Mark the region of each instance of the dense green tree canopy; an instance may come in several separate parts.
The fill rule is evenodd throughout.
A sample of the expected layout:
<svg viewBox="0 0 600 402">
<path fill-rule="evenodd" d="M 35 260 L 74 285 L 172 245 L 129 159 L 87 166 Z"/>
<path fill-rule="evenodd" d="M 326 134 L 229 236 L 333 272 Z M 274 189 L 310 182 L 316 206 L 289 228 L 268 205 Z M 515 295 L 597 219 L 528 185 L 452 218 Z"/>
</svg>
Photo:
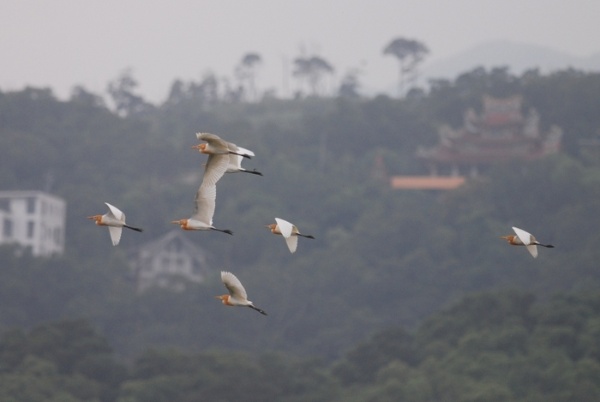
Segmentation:
<svg viewBox="0 0 600 402">
<path fill-rule="evenodd" d="M 64 319 L 82 319 L 92 324 L 122 358 L 139 359 L 149 347 L 179 351 L 164 358 L 184 365 L 188 353 L 206 354 L 225 367 L 234 359 L 217 351 L 242 351 L 249 377 L 298 370 L 298 384 L 282 377 L 280 385 L 298 390 L 289 400 L 301 400 L 305 387 L 315 392 L 314 399 L 399 400 L 429 400 L 441 394 L 462 396 L 454 400 L 541 400 L 577 400 L 576 389 L 595 395 L 598 352 L 594 297 L 600 278 L 597 267 L 600 166 L 592 148 L 580 148 L 581 140 L 595 140 L 600 124 L 600 75 L 569 70 L 545 75 L 532 70 L 518 77 L 501 68 L 490 70 L 476 69 L 400 100 L 387 97 L 353 98 L 266 99 L 248 105 L 221 97 L 215 77 L 206 76 L 200 83 L 174 83 L 169 101 L 137 113 L 115 113 L 97 96 L 79 87 L 69 101 L 58 101 L 48 88 L 0 93 L 0 188 L 5 189 L 47 189 L 67 200 L 67 249 L 64 257 L 36 258 L 11 246 L 0 247 L 0 330 L 20 329 L 11 338 L 18 347 L 24 329 Z M 480 108 L 482 95 L 502 96 L 521 93 L 526 105 L 537 108 L 544 128 L 556 124 L 565 131 L 563 153 L 540 160 L 492 166 L 485 176 L 447 193 L 391 191 L 375 161 L 383 160 L 387 174 L 426 174 L 414 156 L 417 147 L 434 145 L 439 124 L 459 125 L 466 107 Z M 136 294 L 128 260 L 130 251 L 172 229 L 171 220 L 190 216 L 205 157 L 190 149 L 197 131 L 214 132 L 257 153 L 244 166 L 262 171 L 265 177 L 229 173 L 219 182 L 215 223 L 233 229 L 236 235 L 225 238 L 213 233 L 184 233 L 209 253 L 210 274 L 202 284 L 189 284 L 181 293 L 159 288 Z M 122 401 L 144 400 L 148 388 L 167 398 L 178 392 L 203 395 L 204 389 L 193 384 L 174 386 L 171 380 L 192 381 L 174 374 L 140 375 L 135 370 L 120 389 Z M 79 372 L 66 370 L 57 356 L 38 353 L 6 357 L 28 373 L 39 372 L 51 380 L 36 392 L 61 401 L 54 381 Z M 268 318 L 220 305 L 213 297 L 224 292 L 218 273 L 222 268 L 234 272 L 246 286 L 253 301 L 269 312 Z M 105 211 L 104 200 L 125 210 L 128 221 L 144 228 L 144 233 L 125 233 L 119 247 L 113 247 L 104 228 L 98 228 L 84 218 Z M 276 217 L 288 219 L 317 240 L 300 242 L 297 253 L 290 255 L 283 241 L 263 228 Z M 538 259 L 498 238 L 521 226 L 557 248 L 541 251 Z M 465 295 L 502 289 L 527 290 L 528 294 L 497 297 L 484 294 L 424 320 Z M 542 314 L 532 307 L 558 292 L 575 295 L 559 300 Z M 249 383 L 271 398 L 281 391 Z M 299 356 L 320 358 L 319 363 L 290 360 Z M 498 379 L 497 372 L 511 372 L 510 382 Z M 267 353 L 275 356 L 257 362 L 257 355 Z M 65 399 L 82 397 L 71 392 Z M 593 296 L 579 300 L 584 291 Z M 192 370 L 211 371 L 200 365 Z M 331 364 L 331 374 L 322 371 Z"/>
<path fill-rule="evenodd" d="M 546 301 L 536 301 L 533 294 L 516 291 L 473 293 L 428 318 L 413 331 L 395 327 L 376 333 L 349 350 L 340 358 L 329 364 L 310 358 L 291 358 L 282 354 L 262 353 L 255 355 L 217 350 L 193 353 L 168 348 L 147 350 L 127 365 L 118 362 L 107 343 L 85 321 L 62 321 L 35 327 L 31 331 L 11 330 L 0 336 L 0 399 L 10 401 L 102 401 L 135 402 L 262 400 L 293 401 L 421 401 L 440 400 L 485 401 L 507 400 L 516 401 L 596 401 L 600 395 L 600 299 L 598 294 L 555 296 Z"/>
</svg>

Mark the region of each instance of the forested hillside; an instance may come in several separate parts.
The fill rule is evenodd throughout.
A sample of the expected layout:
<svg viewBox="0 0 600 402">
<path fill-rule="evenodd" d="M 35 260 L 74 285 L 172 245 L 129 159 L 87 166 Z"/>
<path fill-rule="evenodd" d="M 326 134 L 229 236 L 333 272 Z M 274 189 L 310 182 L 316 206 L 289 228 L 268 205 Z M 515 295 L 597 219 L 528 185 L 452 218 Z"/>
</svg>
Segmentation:
<svg viewBox="0 0 600 402">
<path fill-rule="evenodd" d="M 171 349 L 153 349 L 143 352 L 129 366 L 120 362 L 104 338 L 96 333 L 87 322 L 69 320 L 35 327 L 30 331 L 12 330 L 0 337 L 0 396 L 1 400 L 54 401 L 181 402 L 202 400 L 223 401 L 394 401 L 561 401 L 591 402 L 600 399 L 600 299 L 598 295 L 555 297 L 546 302 L 537 302 L 531 293 L 510 291 L 470 295 L 429 317 L 413 331 L 394 326 L 374 334 L 331 363 L 309 357 L 293 358 L 283 353 L 266 353 L 257 354 L 208 351 L 189 353 Z"/>
<path fill-rule="evenodd" d="M 459 395 L 447 400 L 487 400 L 476 395 L 513 395 L 515 400 L 535 400 L 554 392 L 537 370 L 554 363 L 576 370 L 563 392 L 574 392 L 580 378 L 597 375 L 598 361 L 593 344 L 599 285 L 600 162 L 590 153 L 581 152 L 579 140 L 597 138 L 600 124 L 600 74 L 564 71 L 545 76 L 532 71 L 516 77 L 504 69 L 477 69 L 459 76 L 455 81 L 438 81 L 427 91 L 414 90 L 405 98 L 346 98 L 268 99 L 248 105 L 215 98 L 198 86 L 173 92 L 166 104 L 126 103 L 117 114 L 106 107 L 100 97 L 78 88 L 69 101 L 57 101 L 49 88 L 0 93 L 0 189 L 47 189 L 67 200 L 67 251 L 63 257 L 43 258 L 15 254 L 11 246 L 0 246 L 0 330 L 26 329 L 65 319 L 82 319 L 98 330 L 119 358 L 138 359 L 132 377 L 121 376 L 123 401 L 152 400 L 142 396 L 148 381 L 163 381 L 162 372 L 143 366 L 145 359 L 173 359 L 173 373 L 197 362 L 188 353 L 198 354 L 224 368 L 232 358 L 221 350 L 247 352 L 248 369 L 267 379 L 280 371 L 305 373 L 296 384 L 282 384 L 281 388 L 310 389 L 314 397 L 298 391 L 287 400 L 350 400 L 348 391 L 360 400 L 398 400 L 397 395 L 413 395 L 412 400 L 431 400 L 432 395 Z M 525 105 L 537 108 L 544 127 L 556 124 L 564 130 L 562 154 L 531 162 L 512 161 L 450 193 L 393 191 L 374 175 L 375 157 L 382 154 L 388 174 L 426 174 L 413 156 L 417 147 L 435 144 L 439 124 L 460 125 L 466 107 L 480 108 L 482 94 L 500 96 L 523 94 Z M 234 237 L 212 232 L 185 232 L 189 239 L 210 252 L 211 274 L 205 283 L 189 285 L 182 293 L 157 288 L 138 295 L 130 279 L 127 251 L 174 228 L 170 221 L 189 217 L 206 157 L 191 149 L 198 131 L 213 132 L 256 153 L 244 166 L 262 171 L 264 176 L 228 174 L 219 182 L 214 225 L 233 229 Z M 555 294 L 590 294 L 590 300 L 573 296 L 586 312 L 581 321 L 539 344 L 545 315 L 553 311 L 547 300 Z M 223 269 L 234 272 L 248 288 L 250 299 L 270 314 L 266 318 L 246 309 L 225 308 L 213 297 L 224 292 L 218 273 Z M 84 217 L 105 212 L 104 200 L 125 210 L 128 222 L 144 228 L 144 233 L 125 232 L 118 248 L 112 246 L 105 228 L 99 228 Z M 460 303 L 456 315 L 472 314 L 462 328 L 452 309 L 432 314 L 471 293 L 504 290 L 526 290 L 530 296 L 490 302 L 505 305 L 511 318 L 495 320 L 486 294 Z M 295 255 L 264 227 L 276 217 L 290 220 L 317 239 L 301 239 Z M 525 228 L 556 249 L 542 249 L 535 260 L 522 248 L 509 246 L 499 237 L 511 233 L 511 225 Z M 385 341 L 380 337 L 406 342 L 406 356 L 380 362 L 356 355 Z M 485 359 L 497 359 L 501 367 L 515 367 L 514 380 L 499 380 L 496 372 L 479 371 Z M 536 387 L 523 389 L 516 366 L 527 359 Z M 519 316 L 535 296 L 543 313 L 530 322 Z M 185 376 L 173 375 L 192 401 L 200 398 Z M 488 350 L 468 367 L 461 363 L 479 349 Z M 374 365 L 366 377 L 356 374 L 356 365 Z M 440 386 L 432 383 L 431 373 L 446 376 Z M 489 330 L 507 338 L 484 341 Z M 562 347 L 550 358 L 540 348 Z M 319 363 L 294 360 L 300 356 L 322 359 Z M 467 310 L 471 302 L 482 306 L 478 311 Z M 259 368 L 250 356 L 261 356 Z M 479 391 L 483 382 L 494 388 Z M 116 400 L 114 393 L 100 400 Z M 211 368 L 193 367 L 201 373 Z"/>
</svg>

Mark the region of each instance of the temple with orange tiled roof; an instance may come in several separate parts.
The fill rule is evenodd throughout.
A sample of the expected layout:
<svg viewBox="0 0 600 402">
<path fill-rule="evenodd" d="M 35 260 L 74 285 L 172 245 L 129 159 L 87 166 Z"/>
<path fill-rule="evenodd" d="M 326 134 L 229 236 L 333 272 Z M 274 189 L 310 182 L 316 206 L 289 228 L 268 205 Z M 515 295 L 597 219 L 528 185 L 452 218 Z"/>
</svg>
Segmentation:
<svg viewBox="0 0 600 402">
<path fill-rule="evenodd" d="M 539 158 L 559 151 L 562 134 L 560 127 L 553 126 L 546 132 L 540 131 L 539 116 L 535 109 L 530 109 L 525 117 L 522 112 L 522 97 L 518 95 L 502 99 L 484 96 L 482 113 L 478 115 L 472 108 L 465 111 L 463 126 L 457 129 L 444 125 L 439 130 L 439 142 L 433 148 L 420 148 L 415 155 L 424 162 L 430 171 L 430 175 L 453 176 L 467 175 L 475 176 L 492 164 L 519 159 L 528 160 Z"/>
</svg>

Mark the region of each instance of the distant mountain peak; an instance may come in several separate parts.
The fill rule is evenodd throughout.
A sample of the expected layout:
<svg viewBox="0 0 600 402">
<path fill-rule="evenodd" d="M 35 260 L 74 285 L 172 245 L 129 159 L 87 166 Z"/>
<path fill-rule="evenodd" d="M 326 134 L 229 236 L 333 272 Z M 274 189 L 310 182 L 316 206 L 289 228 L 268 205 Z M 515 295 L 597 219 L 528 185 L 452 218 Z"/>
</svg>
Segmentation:
<svg viewBox="0 0 600 402">
<path fill-rule="evenodd" d="M 600 51 L 588 57 L 580 57 L 545 46 L 501 39 L 497 39 L 478 44 L 455 55 L 424 65 L 423 76 L 427 78 L 445 78 L 452 79 L 461 74 L 481 66 L 487 68 L 508 66 L 511 72 L 519 74 L 529 69 L 537 68 L 543 73 L 570 68 L 580 69 L 586 71 L 600 71 Z"/>
</svg>

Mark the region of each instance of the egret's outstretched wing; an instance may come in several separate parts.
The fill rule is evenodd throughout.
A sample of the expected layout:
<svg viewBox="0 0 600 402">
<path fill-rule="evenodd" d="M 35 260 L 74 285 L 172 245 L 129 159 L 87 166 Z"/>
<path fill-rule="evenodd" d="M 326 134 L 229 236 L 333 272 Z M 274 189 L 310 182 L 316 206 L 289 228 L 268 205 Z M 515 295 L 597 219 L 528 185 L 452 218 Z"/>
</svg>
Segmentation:
<svg viewBox="0 0 600 402">
<path fill-rule="evenodd" d="M 245 289 L 242 284 L 239 280 L 235 275 L 231 273 L 226 271 L 221 271 L 221 279 L 223 283 L 232 297 L 239 300 L 247 300 L 247 294 Z"/>
<path fill-rule="evenodd" d="M 202 182 L 196 194 L 195 201 L 195 210 L 192 218 L 212 225 L 212 219 L 215 211 L 216 189 L 216 184 L 224 174 L 229 163 L 229 154 L 214 155 L 214 154 L 209 156 L 205 169 Z"/>
<path fill-rule="evenodd" d="M 524 245 L 528 245 L 532 243 L 532 235 L 529 233 L 523 230 L 516 227 L 512 227 L 517 236 L 521 241 Z"/>
<path fill-rule="evenodd" d="M 535 258 L 537 258 L 538 254 L 538 250 L 536 245 L 534 244 L 530 244 L 532 245 L 527 245 L 526 247 L 530 254 Z"/>
<path fill-rule="evenodd" d="M 201 186 L 216 186 L 217 182 L 222 178 L 228 166 L 229 162 L 229 154 L 211 154 L 208 158 L 206 163 Z"/>
<path fill-rule="evenodd" d="M 201 185 L 198 190 L 195 197 L 195 209 L 193 214 L 191 218 L 199 221 L 208 225 L 212 225 L 212 220 L 214 213 L 215 209 L 216 191 L 216 186 L 205 186 Z"/>
<path fill-rule="evenodd" d="M 196 133 L 197 139 L 211 143 L 216 144 L 227 147 L 227 143 L 217 135 L 209 133 Z"/>
<path fill-rule="evenodd" d="M 255 156 L 254 152 L 251 151 L 247 149 L 237 146 L 236 145 L 232 143 L 228 143 L 229 147 L 229 150 L 233 151 L 240 154 L 249 156 L 253 157 Z"/>
<path fill-rule="evenodd" d="M 516 234 L 519 239 L 524 244 L 531 255 L 535 258 L 537 258 L 538 254 L 537 246 L 534 243 L 534 237 L 529 233 L 523 230 L 516 227 L 512 227 Z"/>
<path fill-rule="evenodd" d="M 283 237 L 287 239 L 291 237 L 293 231 L 294 225 L 289 222 L 284 220 L 280 218 L 275 218 L 278 227 Z"/>
<path fill-rule="evenodd" d="M 298 236 L 291 236 L 286 238 L 285 239 L 286 243 L 291 253 L 295 253 L 295 252 L 297 248 L 298 240 Z"/>
<path fill-rule="evenodd" d="M 108 226 L 109 233 L 112 241 L 113 246 L 115 246 L 119 244 L 122 232 L 122 227 L 110 226 Z"/>
<path fill-rule="evenodd" d="M 106 202 L 105 203 L 109 209 L 109 216 L 113 218 L 122 222 L 126 221 L 125 220 L 125 215 L 121 210 L 114 206 Z"/>
</svg>

